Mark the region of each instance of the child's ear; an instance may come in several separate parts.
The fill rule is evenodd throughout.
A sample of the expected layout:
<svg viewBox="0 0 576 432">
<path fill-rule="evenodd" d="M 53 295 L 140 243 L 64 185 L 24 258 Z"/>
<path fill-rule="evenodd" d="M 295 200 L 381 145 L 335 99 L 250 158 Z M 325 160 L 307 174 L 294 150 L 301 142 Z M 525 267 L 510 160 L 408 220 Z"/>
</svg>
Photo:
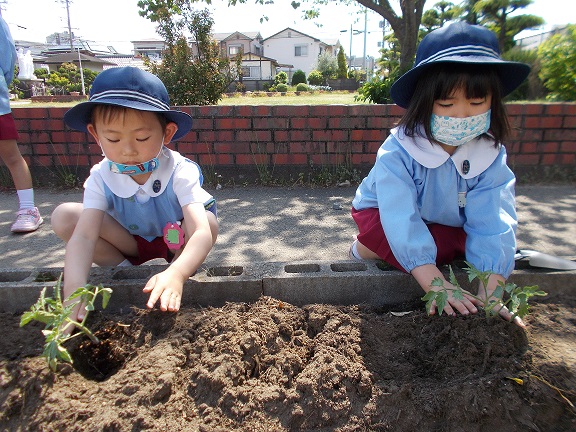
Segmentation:
<svg viewBox="0 0 576 432">
<path fill-rule="evenodd" d="M 100 142 L 97 133 L 96 129 L 93 124 L 92 125 L 91 123 L 87 125 L 87 130 L 94 139 L 100 146 Z"/>
<path fill-rule="evenodd" d="M 166 145 L 170 143 L 174 135 L 177 131 L 178 130 L 178 126 L 173 122 L 168 122 L 166 125 L 164 135 L 164 144 Z"/>
</svg>

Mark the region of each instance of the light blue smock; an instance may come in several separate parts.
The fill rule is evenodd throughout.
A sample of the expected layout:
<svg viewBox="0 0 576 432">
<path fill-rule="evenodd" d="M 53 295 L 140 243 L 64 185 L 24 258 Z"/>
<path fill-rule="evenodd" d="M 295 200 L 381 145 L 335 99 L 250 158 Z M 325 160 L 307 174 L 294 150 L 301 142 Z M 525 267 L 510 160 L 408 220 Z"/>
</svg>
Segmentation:
<svg viewBox="0 0 576 432">
<path fill-rule="evenodd" d="M 515 177 L 506 163 L 506 152 L 503 146 L 495 147 L 492 139 L 478 138 L 462 146 L 451 156 L 440 147 L 421 137 L 407 138 L 400 129 L 394 129 L 377 153 L 375 165 L 359 186 L 352 204 L 355 209 L 378 208 L 382 225 L 394 255 L 402 266 L 409 272 L 417 266 L 436 263 L 436 246 L 426 224 L 434 223 L 463 228 L 467 235 L 466 246 L 466 259 L 478 269 L 508 277 L 514 269 L 517 219 L 515 208 Z"/>
</svg>

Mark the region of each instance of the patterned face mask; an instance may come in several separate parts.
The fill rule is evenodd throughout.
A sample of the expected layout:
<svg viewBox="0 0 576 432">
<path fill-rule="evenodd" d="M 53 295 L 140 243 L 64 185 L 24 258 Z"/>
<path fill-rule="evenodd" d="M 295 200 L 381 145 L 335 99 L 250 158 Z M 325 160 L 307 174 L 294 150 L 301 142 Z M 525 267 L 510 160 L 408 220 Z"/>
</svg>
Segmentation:
<svg viewBox="0 0 576 432">
<path fill-rule="evenodd" d="M 438 141 L 444 144 L 457 147 L 464 144 L 488 131 L 490 126 L 491 111 L 490 108 L 487 112 L 474 116 L 462 118 L 443 116 L 432 114 L 431 123 L 431 131 L 434 138 Z"/>
<path fill-rule="evenodd" d="M 115 162 L 109 160 L 109 168 L 111 172 L 118 174 L 123 174 L 133 176 L 152 172 L 158 168 L 159 164 L 159 160 L 158 158 L 164 147 L 162 146 L 157 156 L 152 159 L 151 160 L 136 164 L 123 164 Z M 103 156 L 106 156 L 103 150 Z M 101 149 L 102 147 L 101 143 L 100 145 Z M 162 143 L 164 140 L 163 136 Z"/>
</svg>

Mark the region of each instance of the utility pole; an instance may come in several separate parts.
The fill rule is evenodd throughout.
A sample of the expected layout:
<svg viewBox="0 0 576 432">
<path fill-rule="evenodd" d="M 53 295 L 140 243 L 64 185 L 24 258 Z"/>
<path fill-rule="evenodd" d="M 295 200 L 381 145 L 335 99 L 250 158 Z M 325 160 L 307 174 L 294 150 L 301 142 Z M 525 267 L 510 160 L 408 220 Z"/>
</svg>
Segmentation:
<svg viewBox="0 0 576 432">
<path fill-rule="evenodd" d="M 67 19 L 69 35 L 70 47 L 70 52 L 72 53 L 74 52 L 72 36 L 70 19 L 69 2 L 69 0 L 65 0 L 66 4 L 67 15 Z"/>
<path fill-rule="evenodd" d="M 367 14 L 368 8 L 365 8 L 365 12 L 364 13 L 365 17 L 364 24 L 364 39 L 363 56 L 363 60 L 362 65 L 368 79 L 368 74 L 366 61 L 366 57 L 367 53 L 366 54 L 367 44 Z"/>
</svg>

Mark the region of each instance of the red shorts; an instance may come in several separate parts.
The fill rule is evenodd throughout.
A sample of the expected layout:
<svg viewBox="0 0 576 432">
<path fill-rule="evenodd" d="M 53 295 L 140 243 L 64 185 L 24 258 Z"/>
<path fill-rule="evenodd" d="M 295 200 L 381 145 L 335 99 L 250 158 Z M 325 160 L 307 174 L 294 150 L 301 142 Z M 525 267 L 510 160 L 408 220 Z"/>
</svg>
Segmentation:
<svg viewBox="0 0 576 432">
<path fill-rule="evenodd" d="M 138 251 L 138 257 L 125 256 L 132 265 L 139 265 L 154 258 L 164 258 L 167 262 L 171 262 L 174 257 L 174 253 L 170 250 L 165 242 L 163 237 L 158 237 L 150 242 L 139 236 L 135 235 L 134 237 L 137 243 Z"/>
<path fill-rule="evenodd" d="M 376 208 L 370 208 L 359 211 L 352 208 L 352 216 L 358 227 L 359 231 L 357 238 L 360 243 L 375 253 L 382 259 L 389 264 L 405 272 L 407 271 L 402 267 L 393 254 L 389 245 L 380 220 L 379 210 Z M 428 224 L 427 226 L 433 238 L 437 248 L 436 265 L 439 266 L 452 263 L 456 259 L 464 257 L 465 255 L 466 234 L 463 228 L 459 227 L 453 227 L 437 224 Z"/>
<path fill-rule="evenodd" d="M 18 140 L 19 138 L 14 119 L 12 113 L 7 113 L 9 114 L 0 115 L 0 140 Z"/>
</svg>

